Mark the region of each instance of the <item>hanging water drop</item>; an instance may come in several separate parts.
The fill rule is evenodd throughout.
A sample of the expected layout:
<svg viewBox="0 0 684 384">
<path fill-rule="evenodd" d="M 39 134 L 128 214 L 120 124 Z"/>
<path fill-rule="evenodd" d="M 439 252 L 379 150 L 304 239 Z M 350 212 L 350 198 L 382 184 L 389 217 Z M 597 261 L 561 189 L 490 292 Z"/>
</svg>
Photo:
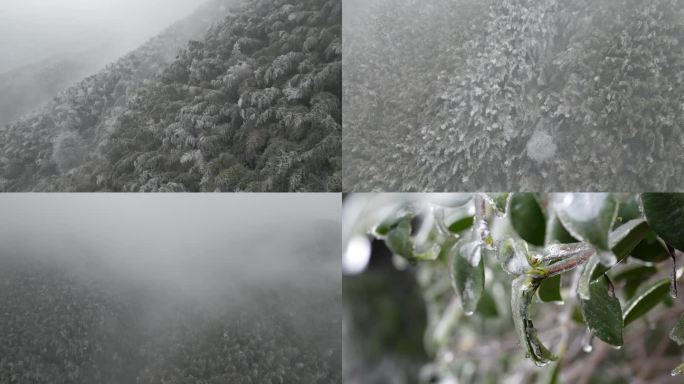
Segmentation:
<svg viewBox="0 0 684 384">
<path fill-rule="evenodd" d="M 584 353 L 588 353 L 592 352 L 593 348 L 592 344 L 594 336 L 593 332 L 589 329 L 588 328 L 582 340 L 582 346 Z"/>
</svg>

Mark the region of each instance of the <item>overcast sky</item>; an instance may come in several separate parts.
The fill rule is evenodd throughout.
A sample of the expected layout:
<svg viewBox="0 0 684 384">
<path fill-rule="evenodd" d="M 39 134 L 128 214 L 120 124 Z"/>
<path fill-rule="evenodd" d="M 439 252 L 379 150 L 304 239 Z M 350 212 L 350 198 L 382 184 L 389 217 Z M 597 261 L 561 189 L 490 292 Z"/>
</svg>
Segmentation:
<svg viewBox="0 0 684 384">
<path fill-rule="evenodd" d="M 24 65 L 66 52 L 86 50 L 102 44 L 115 44 L 115 50 L 133 49 L 174 22 L 189 14 L 206 0 L 1 0 L 0 5 L 0 73 Z"/>
</svg>

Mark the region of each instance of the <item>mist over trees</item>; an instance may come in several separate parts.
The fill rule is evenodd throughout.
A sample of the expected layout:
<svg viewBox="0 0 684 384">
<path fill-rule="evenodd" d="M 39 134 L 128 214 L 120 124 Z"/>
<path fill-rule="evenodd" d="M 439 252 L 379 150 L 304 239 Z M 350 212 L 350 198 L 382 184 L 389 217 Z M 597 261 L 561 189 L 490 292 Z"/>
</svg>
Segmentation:
<svg viewBox="0 0 684 384">
<path fill-rule="evenodd" d="M 223 21 L 212 26 L 204 37 L 189 42 L 170 64 L 156 56 L 168 46 L 157 38 L 98 74 L 67 90 L 44 110 L 0 129 L 0 189 L 11 191 L 340 191 L 341 185 L 341 1 L 309 0 L 290 4 L 280 0 L 233 1 L 218 0 L 206 6 L 225 7 L 231 12 Z M 57 138 L 66 134 L 73 138 L 83 154 L 74 162 L 69 154 L 66 162 L 62 161 Z"/>
<path fill-rule="evenodd" d="M 0 48 L 4 53 L 0 61 L 0 127 L 15 120 L 23 115 L 38 109 L 73 84 L 103 69 L 106 65 L 137 48 L 150 38 L 160 33 L 173 33 L 182 38 L 182 45 L 190 39 L 199 38 L 211 24 L 221 18 L 221 12 L 204 12 L 204 21 L 197 17 L 187 17 L 206 0 L 150 0 L 143 2 L 132 0 L 101 1 L 63 0 L 58 3 L 44 0 L 6 0 L 0 7 Z M 180 19 L 193 20 L 193 28 L 200 30 L 182 37 L 183 29 L 176 26 L 174 32 L 168 31 L 170 25 Z M 169 47 L 172 59 L 181 45 L 177 44 Z"/>
<path fill-rule="evenodd" d="M 648 3 L 630 0 L 581 1 L 577 2 L 510 0 L 499 2 L 448 1 L 415 2 L 370 1 L 349 3 L 361 9 L 345 10 L 344 45 L 345 130 L 344 134 L 345 188 L 352 190 L 506 190 L 630 190 L 677 189 L 682 168 L 670 166 L 682 162 L 682 68 L 683 8 L 680 1 L 660 0 Z"/>
<path fill-rule="evenodd" d="M 0 198 L 4 219 L 0 226 L 0 377 L 2 383 L 282 383 L 297 382 L 330 383 L 341 381 L 340 299 L 341 295 L 339 197 L 334 195 L 208 196 L 126 196 L 15 195 Z"/>
</svg>

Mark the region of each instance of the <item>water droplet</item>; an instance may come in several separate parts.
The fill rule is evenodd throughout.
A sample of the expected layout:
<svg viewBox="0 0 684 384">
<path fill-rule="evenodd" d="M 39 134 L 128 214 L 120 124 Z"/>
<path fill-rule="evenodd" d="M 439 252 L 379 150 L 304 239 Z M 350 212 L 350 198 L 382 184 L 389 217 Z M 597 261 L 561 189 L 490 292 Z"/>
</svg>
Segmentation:
<svg viewBox="0 0 684 384">
<path fill-rule="evenodd" d="M 343 269 L 346 273 L 357 274 L 364 271 L 370 261 L 371 249 L 371 244 L 367 237 L 356 235 L 348 242 L 343 258 Z"/>
<path fill-rule="evenodd" d="M 465 315 L 468 316 L 472 316 L 474 312 L 475 311 L 469 310 L 468 311 L 464 311 Z"/>
<path fill-rule="evenodd" d="M 592 352 L 593 348 L 592 344 L 594 335 L 592 331 L 588 328 L 582 340 L 582 346 L 584 353 L 588 353 Z"/>
<path fill-rule="evenodd" d="M 537 367 L 543 367 L 547 365 L 548 365 L 548 361 L 539 361 L 535 360 L 534 363 Z"/>
<path fill-rule="evenodd" d="M 612 348 L 616 350 L 621 350 L 622 346 L 613 346 L 611 345 Z"/>
</svg>

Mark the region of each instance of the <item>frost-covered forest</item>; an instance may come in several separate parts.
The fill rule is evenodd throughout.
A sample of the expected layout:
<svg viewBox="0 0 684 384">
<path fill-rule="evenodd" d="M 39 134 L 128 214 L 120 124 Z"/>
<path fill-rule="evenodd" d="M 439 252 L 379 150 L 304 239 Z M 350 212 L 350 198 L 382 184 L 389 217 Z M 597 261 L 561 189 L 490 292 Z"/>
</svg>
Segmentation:
<svg viewBox="0 0 684 384">
<path fill-rule="evenodd" d="M 190 42 L 172 28 L 98 73 L 65 90 L 45 108 L 0 129 L 0 190 L 11 191 L 337 191 L 341 189 L 341 2 L 337 0 L 308 0 L 291 3 L 281 0 L 217 0 L 206 5 L 229 15 L 212 25 L 204 35 Z M 183 40 L 184 47 L 178 52 L 173 47 L 179 37 Z"/>
<path fill-rule="evenodd" d="M 343 59 L 344 73 L 344 185 L 347 190 L 421 191 L 426 190 L 665 190 L 682 188 L 683 168 L 672 165 L 683 162 L 684 76 L 684 8 L 679 0 L 638 1 L 634 0 L 569 1 L 555 0 L 454 1 L 434 0 L 428 2 L 376 0 L 345 2 Z"/>
<path fill-rule="evenodd" d="M 144 383 L 222 383 L 341 383 L 340 296 L 341 298 L 339 203 L 337 196 L 299 198 L 283 197 L 224 198 L 173 197 L 169 199 L 48 197 L 3 197 L 0 201 L 4 214 L 0 250 L 0 382 L 9 384 Z M 298 218 L 290 219 L 285 230 L 280 219 L 273 219 L 274 212 Z M 50 212 L 53 216 L 36 222 L 42 212 Z M 262 242 L 266 233 L 274 242 Z"/>
</svg>

